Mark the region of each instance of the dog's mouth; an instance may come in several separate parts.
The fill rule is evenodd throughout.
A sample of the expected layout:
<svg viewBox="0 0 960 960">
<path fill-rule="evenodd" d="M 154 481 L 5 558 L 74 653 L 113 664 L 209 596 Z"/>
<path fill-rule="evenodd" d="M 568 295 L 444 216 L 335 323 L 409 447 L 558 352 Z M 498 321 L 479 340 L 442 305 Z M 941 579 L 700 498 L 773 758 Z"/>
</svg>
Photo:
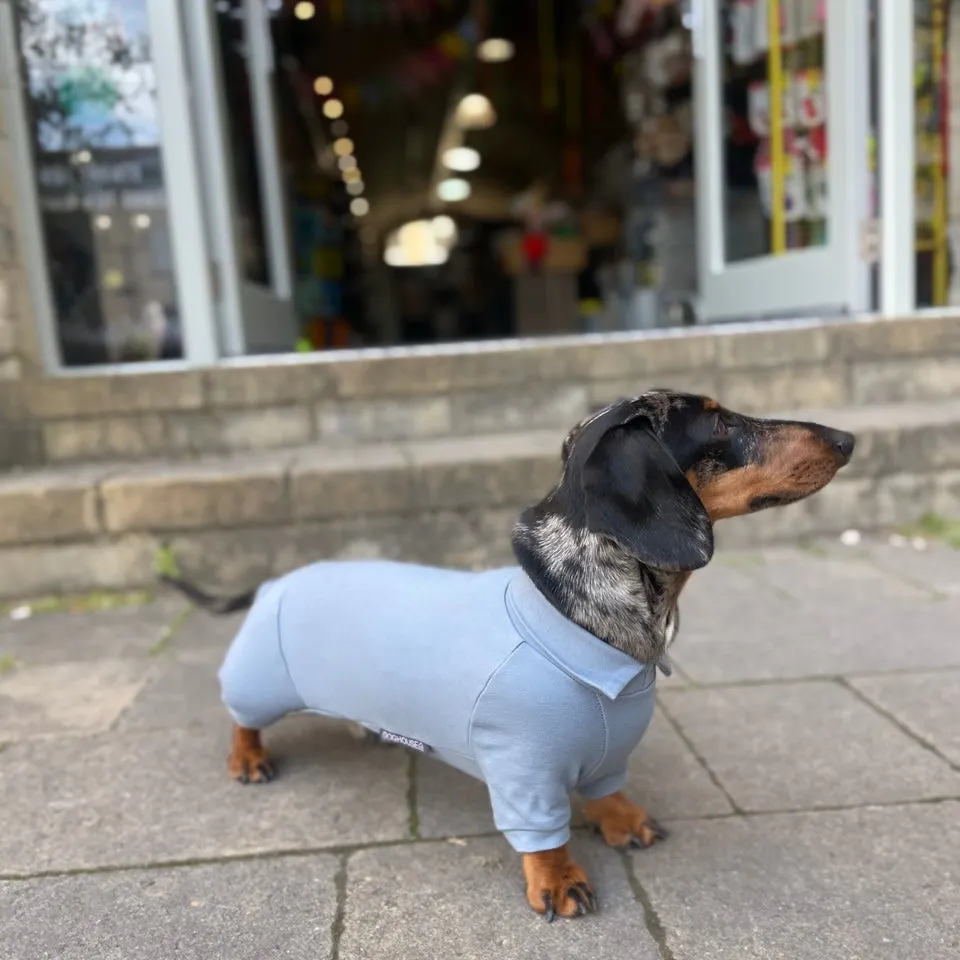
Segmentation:
<svg viewBox="0 0 960 960">
<path fill-rule="evenodd" d="M 817 491 L 812 491 L 800 493 L 764 495 L 755 497 L 750 501 L 749 506 L 751 513 L 770 508 L 785 506 L 799 501 Z"/>
</svg>

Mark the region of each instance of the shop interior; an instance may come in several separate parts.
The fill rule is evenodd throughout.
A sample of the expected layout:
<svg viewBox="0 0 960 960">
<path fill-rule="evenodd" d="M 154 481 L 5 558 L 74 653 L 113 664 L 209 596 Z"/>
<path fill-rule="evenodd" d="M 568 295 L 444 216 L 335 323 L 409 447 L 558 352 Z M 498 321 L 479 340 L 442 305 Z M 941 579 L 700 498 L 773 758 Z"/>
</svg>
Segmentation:
<svg viewBox="0 0 960 960">
<path fill-rule="evenodd" d="M 184 5 L 190 78 L 196 131 L 205 196 L 227 191 L 219 213 L 208 201 L 208 235 L 232 238 L 210 253 L 220 294 L 221 355 L 447 343 L 545 335 L 632 331 L 702 322 L 716 298 L 703 273 L 704 155 L 719 174 L 711 199 L 732 308 L 722 319 L 761 319 L 776 313 L 748 309 L 757 296 L 760 265 L 793 258 L 793 289 L 810 288 L 810 272 L 798 259 L 820 249 L 821 264 L 836 258 L 828 225 L 838 222 L 828 147 L 845 132 L 832 126 L 828 100 L 828 35 L 839 27 L 839 0 L 779 0 L 779 34 L 771 29 L 768 0 L 715 0 L 709 62 L 717 67 L 716 101 L 696 96 L 694 13 L 707 5 L 677 0 L 214 0 L 208 5 Z M 147 0 L 90 0 L 100 19 L 80 22 L 60 0 L 21 0 L 20 35 L 42 226 L 61 359 L 65 366 L 183 358 L 185 309 L 179 295 L 169 211 L 177 199 L 166 173 L 151 25 Z M 915 0 L 917 307 L 960 304 L 960 281 L 950 253 L 960 193 L 950 186 L 950 85 L 949 0 Z M 870 197 L 866 218 L 880 216 L 877 183 L 876 20 L 879 0 L 870 0 L 868 29 L 873 79 L 862 100 L 870 115 L 864 150 Z M 878 266 L 866 243 L 862 261 L 872 261 L 874 307 Z"/>
<path fill-rule="evenodd" d="M 684 3 L 539 0 L 524 4 L 451 0 L 376 3 L 323 1 L 277 4 L 271 19 L 278 140 L 302 349 L 433 343 L 547 334 L 626 330 L 692 322 L 696 280 L 690 15 Z M 220 0 L 216 5 L 247 277 L 266 281 L 268 237 L 258 176 L 249 81 L 244 61 L 244 16 L 242 0 Z M 745 72 L 730 88 L 730 110 L 739 117 L 727 146 L 731 189 L 753 236 L 740 246 L 751 256 L 763 245 L 764 220 L 754 158 L 759 140 L 748 124 Z"/>
</svg>

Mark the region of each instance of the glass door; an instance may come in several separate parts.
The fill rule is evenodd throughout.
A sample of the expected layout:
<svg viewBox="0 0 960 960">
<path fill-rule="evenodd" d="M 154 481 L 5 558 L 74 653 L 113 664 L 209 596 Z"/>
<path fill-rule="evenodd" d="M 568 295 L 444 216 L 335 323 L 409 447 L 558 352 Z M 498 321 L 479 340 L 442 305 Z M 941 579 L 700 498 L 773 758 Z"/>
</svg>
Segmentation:
<svg viewBox="0 0 960 960">
<path fill-rule="evenodd" d="M 274 66 L 268 3 L 263 0 L 219 0 L 215 3 L 184 3 L 191 66 L 196 90 L 194 99 L 212 254 L 216 269 L 222 340 L 227 355 L 294 351 L 299 325 L 293 301 L 288 212 L 280 159 L 274 91 Z"/>
<path fill-rule="evenodd" d="M 869 210 L 866 0 L 697 0 L 693 6 L 700 319 L 713 320 L 859 311 L 869 306 L 869 270 L 860 248 Z"/>
</svg>

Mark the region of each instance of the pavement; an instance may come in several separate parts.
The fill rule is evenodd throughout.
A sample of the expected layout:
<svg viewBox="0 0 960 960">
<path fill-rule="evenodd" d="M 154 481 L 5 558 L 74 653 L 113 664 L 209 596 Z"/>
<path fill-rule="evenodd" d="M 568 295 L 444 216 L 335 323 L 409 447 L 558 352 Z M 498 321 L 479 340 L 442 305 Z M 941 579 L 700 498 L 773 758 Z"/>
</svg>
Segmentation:
<svg viewBox="0 0 960 960">
<path fill-rule="evenodd" d="M 647 851 L 620 854 L 579 828 L 572 843 L 602 902 L 598 915 L 547 925 L 525 904 L 519 861 L 494 830 L 482 784 L 403 749 L 362 744 L 344 726 L 313 718 L 291 718 L 267 732 L 282 775 L 268 787 L 239 786 L 224 771 L 229 723 L 218 699 L 215 671 L 237 622 L 189 611 L 171 597 L 106 610 L 57 610 L 0 623 L 0 959 L 283 958 L 370 960 L 529 958 L 592 960 L 955 960 L 960 954 L 960 551 L 932 544 L 925 550 L 879 542 L 722 554 L 692 581 L 683 599 L 676 674 L 660 686 L 656 718 L 633 759 L 628 792 L 672 829 L 669 840 Z"/>
</svg>

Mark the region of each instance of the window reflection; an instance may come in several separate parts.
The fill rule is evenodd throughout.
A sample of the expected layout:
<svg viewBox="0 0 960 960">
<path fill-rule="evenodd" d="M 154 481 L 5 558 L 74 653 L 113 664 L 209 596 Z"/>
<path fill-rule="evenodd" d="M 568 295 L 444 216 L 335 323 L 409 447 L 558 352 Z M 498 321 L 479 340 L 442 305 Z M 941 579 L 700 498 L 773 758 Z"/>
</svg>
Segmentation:
<svg viewBox="0 0 960 960">
<path fill-rule="evenodd" d="M 155 72 L 151 56 L 146 0 L 20 0 L 19 21 L 36 177 L 61 356 L 67 366 L 177 358 L 183 356 L 161 155 Z"/>
</svg>

